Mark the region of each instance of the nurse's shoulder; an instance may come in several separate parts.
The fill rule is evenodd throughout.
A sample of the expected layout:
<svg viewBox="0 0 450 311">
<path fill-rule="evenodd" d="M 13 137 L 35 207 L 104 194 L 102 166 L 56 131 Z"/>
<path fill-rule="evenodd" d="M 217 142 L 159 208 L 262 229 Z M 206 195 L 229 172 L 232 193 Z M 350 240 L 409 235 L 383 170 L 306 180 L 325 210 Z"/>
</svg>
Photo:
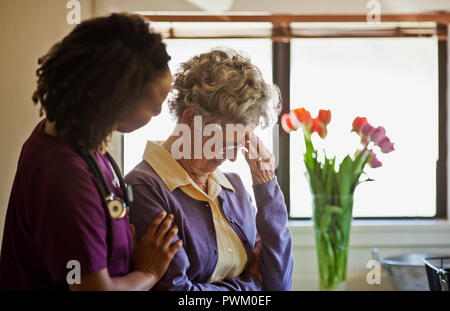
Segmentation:
<svg viewBox="0 0 450 311">
<path fill-rule="evenodd" d="M 84 160 L 73 149 L 67 141 L 60 137 L 49 135 L 44 130 L 45 119 L 36 126 L 30 137 L 23 146 L 18 166 L 16 185 L 19 189 L 18 193 L 25 194 L 24 199 L 28 199 L 25 205 L 32 206 L 34 210 L 46 209 L 51 210 L 58 209 L 62 209 L 66 212 L 70 212 L 71 207 L 85 209 L 95 207 L 102 208 L 102 203 L 97 189 L 99 186 Z M 78 204 L 78 202 L 90 203 L 88 204 Z M 58 207 L 64 203 L 65 207 Z"/>
</svg>

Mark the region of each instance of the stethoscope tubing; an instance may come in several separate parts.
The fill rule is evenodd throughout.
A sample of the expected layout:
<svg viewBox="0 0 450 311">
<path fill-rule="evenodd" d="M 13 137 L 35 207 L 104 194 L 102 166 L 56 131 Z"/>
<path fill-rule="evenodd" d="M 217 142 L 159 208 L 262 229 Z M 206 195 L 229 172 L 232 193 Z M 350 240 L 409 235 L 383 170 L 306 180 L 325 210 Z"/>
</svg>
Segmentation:
<svg viewBox="0 0 450 311">
<path fill-rule="evenodd" d="M 98 163 L 92 154 L 88 152 L 83 148 L 75 143 L 74 147 L 75 151 L 79 154 L 86 163 L 89 169 L 94 175 L 94 176 L 100 183 L 102 187 L 104 192 L 101 196 L 104 197 L 108 205 L 110 200 L 117 200 L 121 201 L 121 198 L 115 198 L 114 194 L 109 187 Z M 130 187 L 125 184 L 122 174 L 118 165 L 111 155 L 106 151 L 105 155 L 111 164 L 113 170 L 119 181 L 120 188 L 121 188 L 124 199 L 124 205 L 128 211 L 130 205 L 132 200 L 132 192 Z"/>
</svg>

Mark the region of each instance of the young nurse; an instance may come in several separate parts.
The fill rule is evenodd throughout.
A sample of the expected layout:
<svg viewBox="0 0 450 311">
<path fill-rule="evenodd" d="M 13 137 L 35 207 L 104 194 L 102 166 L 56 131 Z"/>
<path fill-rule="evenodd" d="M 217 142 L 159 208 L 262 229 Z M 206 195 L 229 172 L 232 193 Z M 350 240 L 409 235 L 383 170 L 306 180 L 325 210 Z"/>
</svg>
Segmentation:
<svg viewBox="0 0 450 311">
<path fill-rule="evenodd" d="M 172 79 L 168 65 L 169 57 L 159 35 L 149 32 L 148 24 L 138 16 L 119 14 L 84 21 L 39 60 L 40 67 L 37 71 L 37 87 L 32 100 L 39 105 L 46 118 L 39 122 L 22 148 L 7 211 L 0 260 L 0 290 L 149 290 L 159 281 L 182 242 L 171 243 L 178 232 L 176 226 L 172 226 L 173 216 L 160 213 L 139 243 L 135 245 L 133 230 L 129 225 L 126 208 L 131 200 L 131 191 L 124 185 L 115 163 L 105 150 L 112 131 L 131 132 L 148 123 L 152 117 L 160 113 L 162 104 L 171 88 Z M 73 278 L 74 268 L 79 270 L 79 277 Z"/>
</svg>

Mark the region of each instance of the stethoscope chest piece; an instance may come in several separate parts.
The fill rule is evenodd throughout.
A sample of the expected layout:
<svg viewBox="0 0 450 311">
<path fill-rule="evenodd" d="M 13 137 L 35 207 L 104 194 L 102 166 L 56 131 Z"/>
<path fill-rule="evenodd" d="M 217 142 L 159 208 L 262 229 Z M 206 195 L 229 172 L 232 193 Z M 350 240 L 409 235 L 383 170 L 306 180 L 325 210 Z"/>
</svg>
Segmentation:
<svg viewBox="0 0 450 311">
<path fill-rule="evenodd" d="M 120 187 L 124 196 L 124 200 L 118 197 L 116 197 L 110 189 L 103 175 L 103 173 L 96 160 L 92 154 L 84 150 L 80 145 L 74 144 L 74 148 L 77 153 L 85 160 L 89 168 L 94 175 L 103 187 L 106 202 L 110 215 L 114 219 L 121 219 L 127 216 L 130 204 L 133 200 L 133 196 L 132 189 L 130 185 L 126 185 L 121 174 L 120 169 L 110 154 L 106 151 L 105 155 L 109 161 L 113 168 L 114 172 L 119 180 Z"/>
<path fill-rule="evenodd" d="M 110 215 L 113 219 L 121 219 L 125 217 L 127 213 L 127 208 L 125 203 L 120 199 L 116 198 L 111 194 L 109 195 L 108 195 L 106 199 L 107 201 L 107 205 Z"/>
</svg>

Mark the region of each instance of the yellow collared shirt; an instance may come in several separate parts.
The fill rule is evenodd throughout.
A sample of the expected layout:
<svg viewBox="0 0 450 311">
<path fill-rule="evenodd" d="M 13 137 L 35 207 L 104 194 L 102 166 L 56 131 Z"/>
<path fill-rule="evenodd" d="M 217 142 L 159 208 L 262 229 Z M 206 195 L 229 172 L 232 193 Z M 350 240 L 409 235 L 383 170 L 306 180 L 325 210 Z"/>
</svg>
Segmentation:
<svg viewBox="0 0 450 311">
<path fill-rule="evenodd" d="M 210 283 L 220 281 L 226 278 L 238 277 L 243 271 L 248 259 L 245 249 L 240 239 L 226 218 L 223 213 L 221 204 L 218 196 L 223 187 L 233 191 L 235 190 L 224 174 L 218 169 L 209 176 L 208 181 L 208 193 L 206 193 L 192 180 L 186 171 L 159 142 L 154 142 L 148 141 L 146 147 L 143 158 L 155 171 L 160 177 L 164 183 L 171 192 L 178 187 L 185 193 L 192 198 L 196 200 L 208 202 L 212 212 L 216 235 L 218 251 L 218 260 L 214 271 L 208 282 Z"/>
</svg>

